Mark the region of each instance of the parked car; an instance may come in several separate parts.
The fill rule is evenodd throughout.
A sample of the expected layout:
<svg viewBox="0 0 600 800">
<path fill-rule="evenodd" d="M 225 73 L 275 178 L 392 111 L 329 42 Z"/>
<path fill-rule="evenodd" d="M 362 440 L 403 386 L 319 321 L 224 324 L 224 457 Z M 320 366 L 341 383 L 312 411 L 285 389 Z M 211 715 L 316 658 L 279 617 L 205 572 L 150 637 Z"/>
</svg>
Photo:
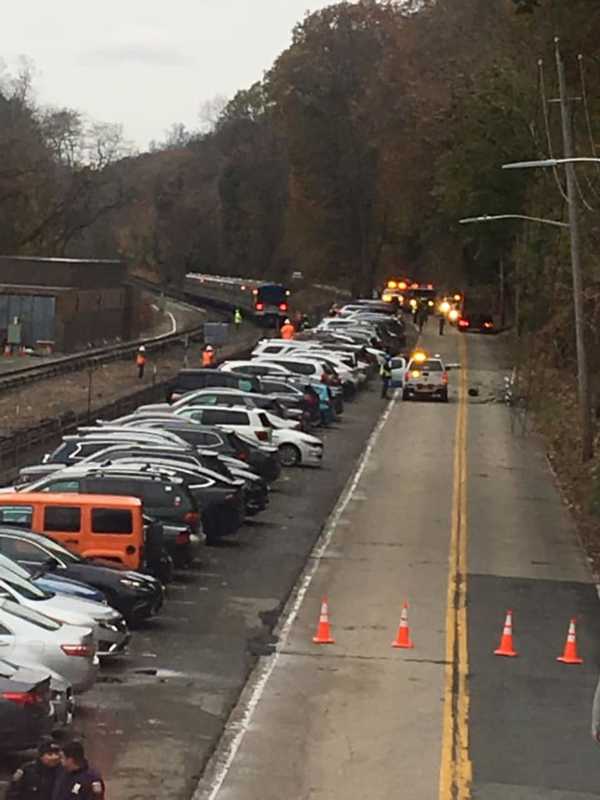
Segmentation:
<svg viewBox="0 0 600 800">
<path fill-rule="evenodd" d="M 141 502 L 137 497 L 79 494 L 72 493 L 32 492 L 26 487 L 18 492 L 0 494 L 0 525 L 16 526 L 49 536 L 85 557 L 106 559 L 132 569 L 149 569 L 161 576 L 166 570 L 164 554 L 162 526 L 144 516 Z"/>
<path fill-rule="evenodd" d="M 31 571 L 33 575 L 64 577 L 84 582 L 100 590 L 106 597 L 110 605 L 121 613 L 130 625 L 159 612 L 164 601 L 162 584 L 154 577 L 126 569 L 116 564 L 98 559 L 86 559 L 72 552 L 48 537 L 15 528 L 0 527 L 0 552 L 22 566 Z"/>
<path fill-rule="evenodd" d="M 0 752 L 25 750 L 36 746 L 42 736 L 50 733 L 54 727 L 56 718 L 51 695 L 51 675 L 42 669 L 15 665 L 0 659 Z"/>
<path fill-rule="evenodd" d="M 94 463 L 81 463 L 40 479 L 26 488 L 28 492 L 54 492 L 134 497 L 141 500 L 145 514 L 150 518 L 162 522 L 162 537 L 164 546 L 175 563 L 190 563 L 199 555 L 204 536 L 199 509 L 187 490 L 180 482 L 141 473 L 135 474 L 129 470 L 123 475 L 116 466 L 101 467 Z"/>
<path fill-rule="evenodd" d="M 236 388 L 246 391 L 260 392 L 260 384 L 255 375 L 235 374 L 209 368 L 200 369 L 185 369 L 180 371 L 172 383 L 168 385 L 166 396 L 167 402 L 171 403 L 181 398 L 186 393 L 200 389 L 214 386 Z"/>
<path fill-rule="evenodd" d="M 56 576 L 39 576 L 34 574 L 34 570 L 29 570 L 23 567 L 10 558 L 0 553 L 0 565 L 18 572 L 25 580 L 30 580 L 42 591 L 70 596 L 107 605 L 106 596 L 100 591 L 82 582 Z"/>
<path fill-rule="evenodd" d="M 62 675 L 72 685 L 74 692 L 83 692 L 91 688 L 96 680 L 99 664 L 92 628 L 64 624 L 34 610 L 15 603 L 5 598 L 0 598 L 0 645 L 4 658 L 16 663 L 32 663 L 39 664 Z"/>
<path fill-rule="evenodd" d="M 5 566 L 7 558 L 3 557 L 3 562 L 0 566 L 0 596 L 67 624 L 82 627 L 91 627 L 94 633 L 98 656 L 113 656 L 123 652 L 126 648 L 131 637 L 124 619 L 120 613 L 107 605 L 44 591 L 27 578 L 26 571 L 17 564 L 10 569 Z"/>
<path fill-rule="evenodd" d="M 254 437 L 259 441 L 267 443 L 271 441 L 271 427 L 266 413 L 256 409 L 248 409 L 241 406 L 225 407 L 203 406 L 193 406 L 189 408 L 181 408 L 176 416 L 196 421 L 204 425 L 221 427 L 236 432 L 241 432 Z"/>
</svg>

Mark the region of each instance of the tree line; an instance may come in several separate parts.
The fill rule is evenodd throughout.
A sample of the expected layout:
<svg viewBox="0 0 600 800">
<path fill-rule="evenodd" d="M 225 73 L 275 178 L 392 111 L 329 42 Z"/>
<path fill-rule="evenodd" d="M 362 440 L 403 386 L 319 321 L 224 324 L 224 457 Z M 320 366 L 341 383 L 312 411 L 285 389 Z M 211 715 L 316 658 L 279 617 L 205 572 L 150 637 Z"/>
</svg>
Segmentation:
<svg viewBox="0 0 600 800">
<path fill-rule="evenodd" d="M 143 154 L 130 153 L 117 126 L 89 124 L 76 110 L 38 108 L 26 73 L 0 84 L 0 252 L 46 255 L 124 257 L 137 272 L 165 284 L 178 284 L 189 270 L 284 280 L 293 270 L 365 293 L 389 274 L 405 273 L 451 285 L 488 286 L 494 292 L 504 274 L 506 295 L 513 298 L 518 284 L 520 309 L 529 326 L 544 324 L 550 302 L 568 287 L 568 242 L 552 228 L 515 223 L 461 226 L 459 218 L 484 214 L 515 213 L 562 219 L 566 216 L 561 173 L 500 170 L 502 162 L 544 157 L 561 151 L 553 54 L 553 36 L 560 35 L 571 87 L 578 153 L 592 155 L 600 144 L 600 78 L 597 60 L 600 37 L 600 11 L 595 0 L 423 0 L 408 3 L 362 0 L 336 3 L 297 22 L 289 45 L 261 80 L 214 109 L 212 124 L 194 132 L 175 124 L 164 141 Z M 600 204 L 599 172 L 593 167 L 578 172 L 584 210 L 583 233 L 587 276 L 594 281 L 599 230 L 594 209 Z"/>
</svg>

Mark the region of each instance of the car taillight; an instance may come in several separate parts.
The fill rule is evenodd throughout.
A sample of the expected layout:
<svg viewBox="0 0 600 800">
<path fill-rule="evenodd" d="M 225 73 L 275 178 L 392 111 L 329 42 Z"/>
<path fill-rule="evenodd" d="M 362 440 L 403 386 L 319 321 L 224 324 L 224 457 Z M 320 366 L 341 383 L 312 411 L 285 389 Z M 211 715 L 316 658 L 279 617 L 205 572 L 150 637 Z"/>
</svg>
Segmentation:
<svg viewBox="0 0 600 800">
<path fill-rule="evenodd" d="M 190 535 L 189 531 L 182 531 L 176 535 L 176 545 L 185 545 L 189 543 L 190 539 Z M 190 515 L 186 515 L 186 517 L 188 516 Z M 188 521 L 186 518 L 186 522 Z"/>
<path fill-rule="evenodd" d="M 257 311 L 260 311 L 264 310 L 264 304 L 262 303 L 256 303 L 256 305 L 255 307 Z"/>
<path fill-rule="evenodd" d="M 287 305 L 286 303 L 282 303 L 279 305 L 279 309 L 282 311 L 287 311 L 288 306 Z"/>
<path fill-rule="evenodd" d="M 468 327 L 470 323 L 469 322 L 468 320 L 464 319 L 460 319 L 458 323 L 459 327 Z"/>
<path fill-rule="evenodd" d="M 193 526 L 197 525 L 199 517 L 198 512 L 189 512 L 185 514 L 184 519 L 185 522 L 190 525 Z"/>
<path fill-rule="evenodd" d="M 268 442 L 269 438 L 268 431 L 264 430 L 259 430 L 254 433 L 256 433 L 256 437 L 261 441 Z"/>
<path fill-rule="evenodd" d="M 448 373 L 446 372 L 445 371 L 442 375 L 442 383 L 444 384 L 448 384 Z"/>
<path fill-rule="evenodd" d="M 240 452 L 235 454 L 235 458 L 236 458 L 243 461 L 247 461 L 248 459 L 248 455 L 244 452 Z"/>
<path fill-rule="evenodd" d="M 61 645 L 61 649 L 65 654 L 69 656 L 84 657 L 93 657 L 95 650 L 94 646 L 86 645 L 66 645 Z"/>
<path fill-rule="evenodd" d="M 6 692 L 2 692 L 0 696 L 5 700 L 24 706 L 28 706 L 39 705 L 43 703 L 45 699 L 43 695 L 35 691 L 27 692 L 14 692 L 8 691 Z"/>
</svg>

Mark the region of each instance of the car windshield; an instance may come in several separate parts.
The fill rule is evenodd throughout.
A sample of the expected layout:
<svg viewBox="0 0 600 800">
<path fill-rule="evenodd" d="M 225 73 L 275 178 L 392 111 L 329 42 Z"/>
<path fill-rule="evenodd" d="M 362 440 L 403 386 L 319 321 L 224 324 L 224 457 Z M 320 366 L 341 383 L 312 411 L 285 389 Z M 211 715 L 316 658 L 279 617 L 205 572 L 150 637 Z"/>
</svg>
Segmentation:
<svg viewBox="0 0 600 800">
<path fill-rule="evenodd" d="M 4 593 L 7 587 L 22 597 L 34 601 L 41 601 L 50 599 L 54 596 L 53 594 L 42 590 L 32 582 L 24 579 L 19 576 L 13 571 L 0 567 L 0 593 Z"/>
<path fill-rule="evenodd" d="M 48 553 L 49 558 L 55 557 L 66 564 L 72 564 L 83 563 L 84 560 L 75 554 L 48 538 L 42 537 L 38 537 L 42 540 L 41 543 L 43 547 Z"/>
<path fill-rule="evenodd" d="M 443 371 L 443 368 L 441 362 L 436 360 L 427 360 L 423 362 L 413 362 L 411 365 L 411 369 L 418 369 L 422 371 L 426 371 L 433 372 Z"/>
</svg>

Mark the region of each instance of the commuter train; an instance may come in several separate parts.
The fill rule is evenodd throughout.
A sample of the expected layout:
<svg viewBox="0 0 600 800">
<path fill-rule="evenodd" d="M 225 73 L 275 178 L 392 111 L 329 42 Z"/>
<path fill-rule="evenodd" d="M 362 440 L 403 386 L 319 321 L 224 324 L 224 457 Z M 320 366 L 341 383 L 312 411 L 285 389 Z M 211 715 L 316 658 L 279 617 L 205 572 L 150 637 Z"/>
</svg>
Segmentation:
<svg viewBox="0 0 600 800">
<path fill-rule="evenodd" d="M 274 326 L 279 324 L 290 312 L 289 304 L 290 290 L 284 285 L 259 281 L 252 279 L 194 273 L 186 274 L 185 287 L 186 291 L 213 302 L 218 307 L 231 309 L 238 308 L 243 312 L 250 313 L 254 319 L 261 320 L 267 325 Z"/>
</svg>

